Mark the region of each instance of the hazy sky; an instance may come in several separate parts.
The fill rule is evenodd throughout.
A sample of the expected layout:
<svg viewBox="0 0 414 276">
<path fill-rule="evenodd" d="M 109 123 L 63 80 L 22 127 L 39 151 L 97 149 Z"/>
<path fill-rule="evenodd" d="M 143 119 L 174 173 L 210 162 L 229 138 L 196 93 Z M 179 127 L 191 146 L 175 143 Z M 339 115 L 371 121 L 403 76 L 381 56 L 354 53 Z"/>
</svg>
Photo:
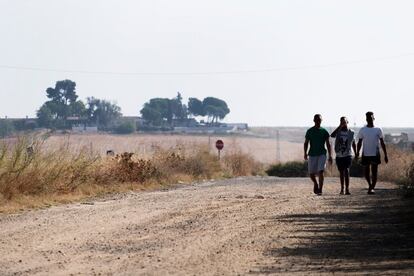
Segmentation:
<svg viewBox="0 0 414 276">
<path fill-rule="evenodd" d="M 152 97 L 174 97 L 179 90 L 185 98 L 215 96 L 228 101 L 231 113 L 224 121 L 243 122 L 258 126 L 310 126 L 314 113 L 322 113 L 325 125 L 336 125 L 341 115 L 347 115 L 352 123 L 363 125 L 365 112 L 371 110 L 376 113 L 377 125 L 414 127 L 414 35 L 414 1 L 401 1 L 357 0 L 353 1 L 235 0 L 58 0 L 0 0 L 0 116 L 21 117 L 26 115 L 34 116 L 35 112 L 46 99 L 45 90 L 58 80 L 71 79 L 77 83 L 77 92 L 82 100 L 89 96 L 117 101 L 125 115 L 138 115 L 142 105 Z M 36 68 L 48 70 L 23 70 Z"/>
</svg>

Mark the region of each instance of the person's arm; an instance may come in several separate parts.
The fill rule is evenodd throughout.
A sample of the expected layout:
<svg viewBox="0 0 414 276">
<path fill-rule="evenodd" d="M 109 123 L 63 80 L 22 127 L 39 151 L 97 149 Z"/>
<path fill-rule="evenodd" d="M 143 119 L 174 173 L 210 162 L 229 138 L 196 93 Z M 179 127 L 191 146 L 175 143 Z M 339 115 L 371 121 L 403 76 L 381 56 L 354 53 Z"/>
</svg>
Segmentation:
<svg viewBox="0 0 414 276">
<path fill-rule="evenodd" d="M 336 138 L 336 136 L 338 132 L 341 128 L 343 126 L 339 125 L 331 134 L 330 137 L 335 138 Z"/>
<path fill-rule="evenodd" d="M 385 143 L 383 138 L 380 138 L 380 141 L 382 149 L 384 153 L 384 159 L 387 164 L 389 160 L 388 161 L 388 157 Z"/>
<path fill-rule="evenodd" d="M 308 151 L 309 139 L 307 138 L 305 138 L 304 147 L 304 160 L 308 160 Z"/>
<path fill-rule="evenodd" d="M 358 158 L 360 154 L 361 146 L 362 148 L 362 143 L 363 139 L 359 139 L 358 141 L 356 155 L 355 157 Z"/>
<path fill-rule="evenodd" d="M 332 160 L 332 152 L 330 143 L 329 138 L 329 136 L 326 140 L 326 145 L 328 152 L 329 156 L 328 160 L 331 165 L 333 161 Z"/>
<path fill-rule="evenodd" d="M 352 148 L 356 157 L 357 154 L 357 147 L 354 139 L 352 143 Z"/>
</svg>

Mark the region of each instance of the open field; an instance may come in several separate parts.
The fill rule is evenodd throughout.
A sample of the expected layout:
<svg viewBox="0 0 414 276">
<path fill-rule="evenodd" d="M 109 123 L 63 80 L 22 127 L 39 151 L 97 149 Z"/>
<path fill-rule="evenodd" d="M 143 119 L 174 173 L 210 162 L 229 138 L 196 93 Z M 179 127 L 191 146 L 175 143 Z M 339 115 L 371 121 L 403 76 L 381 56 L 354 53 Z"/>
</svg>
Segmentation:
<svg viewBox="0 0 414 276">
<path fill-rule="evenodd" d="M 302 143 L 297 143 L 280 140 L 280 160 L 278 160 L 277 145 L 276 139 L 238 136 L 198 136 L 194 135 L 142 134 L 129 135 L 89 134 L 77 134 L 68 136 L 51 136 L 46 142 L 46 147 L 55 148 L 68 140 L 70 146 L 75 152 L 82 148 L 88 148 L 103 155 L 109 150 L 113 150 L 117 153 L 126 152 L 134 152 L 141 156 L 146 157 L 152 155 L 154 151 L 159 147 L 166 149 L 178 146 L 191 150 L 191 148 L 202 145 L 209 146 L 215 152 L 215 141 L 219 139 L 223 140 L 225 144 L 223 154 L 241 151 L 254 157 L 256 160 L 266 164 L 273 163 L 277 161 L 283 162 L 297 160 L 301 160 L 303 155 L 303 148 Z"/>
<path fill-rule="evenodd" d="M 277 274 L 302 275 L 330 275 L 334 273 L 358 275 L 414 275 L 413 205 L 411 201 L 401 199 L 396 185 L 388 183 L 379 183 L 376 196 L 366 195 L 366 184 L 362 180 L 352 179 L 350 196 L 338 196 L 339 184 L 337 179 L 327 179 L 323 196 L 313 196 L 309 179 L 296 178 L 290 179 L 262 177 L 250 177 L 194 184 L 161 191 L 122 194 L 75 204 L 60 206 L 13 215 L 0 215 L 0 254 L 0 275 L 249 275 Z"/>
<path fill-rule="evenodd" d="M 52 136 L 45 140 L 38 136 L 25 136 L 12 139 L 0 144 L 0 212 L 13 212 L 17 210 L 53 205 L 109 193 L 123 192 L 131 190 L 145 190 L 154 187 L 166 186 L 177 183 L 189 183 L 205 179 L 215 179 L 264 174 L 264 165 L 235 146 L 229 146 L 223 157 L 219 160 L 216 152 L 207 148 L 207 143 L 200 143 L 191 137 L 186 139 L 166 136 L 159 136 L 166 139 L 156 139 L 157 137 L 97 135 L 75 135 L 73 136 Z M 107 149 L 115 150 L 117 156 L 106 156 Z"/>
<path fill-rule="evenodd" d="M 144 190 L 176 183 L 189 183 L 205 179 L 217 179 L 264 174 L 270 163 L 275 163 L 278 156 L 276 139 L 235 136 L 206 136 L 172 135 L 144 135 L 140 134 L 124 136 L 116 135 L 81 135 L 56 135 L 48 137 L 45 141 L 28 136 L 24 137 L 8 139 L 5 144 L 0 144 L 0 212 L 13 212 L 20 209 L 40 207 L 76 201 L 85 198 L 110 193 L 123 192 L 131 190 Z M 390 162 L 381 166 L 380 180 L 403 184 L 407 188 L 408 193 L 412 193 L 413 165 L 414 155 L 394 148 L 389 147 Z M 280 141 L 280 162 L 302 159 L 302 144 Z M 214 143 L 219 138 L 224 140 L 225 146 L 222 159 L 218 161 Z M 327 176 L 337 176 L 337 171 L 335 166 L 327 166 Z M 114 157 L 106 156 L 106 150 L 113 150 L 121 155 Z M 307 175 L 307 168 L 301 164 L 305 169 L 295 176 Z M 32 154 L 26 151 L 32 144 Z M 132 152 L 137 154 L 132 155 L 124 152 Z"/>
</svg>

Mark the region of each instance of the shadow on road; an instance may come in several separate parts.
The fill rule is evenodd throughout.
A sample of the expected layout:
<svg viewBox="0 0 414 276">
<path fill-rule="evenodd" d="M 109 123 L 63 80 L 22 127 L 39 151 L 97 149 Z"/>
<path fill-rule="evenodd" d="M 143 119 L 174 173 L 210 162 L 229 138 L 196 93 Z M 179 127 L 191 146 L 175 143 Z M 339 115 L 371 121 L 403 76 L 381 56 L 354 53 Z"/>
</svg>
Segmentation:
<svg viewBox="0 0 414 276">
<path fill-rule="evenodd" d="M 280 248 L 271 248 L 264 254 L 270 259 L 270 264 L 260 268 L 260 273 L 280 273 L 284 272 L 297 273 L 305 272 L 316 273 L 331 272 L 376 274 L 380 272 L 391 272 L 406 273 L 414 271 L 414 210 L 412 201 L 402 199 L 397 190 L 378 190 L 374 197 L 363 194 L 346 198 L 338 196 L 326 199 L 326 203 L 332 207 L 318 212 L 303 214 L 295 214 L 275 217 L 271 220 L 276 224 L 287 223 L 294 225 L 295 233 L 286 233 L 285 237 L 274 238 L 277 245 L 277 239 L 284 238 L 293 239 L 297 242 L 292 246 Z M 286 268 L 287 262 L 291 268 Z"/>
</svg>

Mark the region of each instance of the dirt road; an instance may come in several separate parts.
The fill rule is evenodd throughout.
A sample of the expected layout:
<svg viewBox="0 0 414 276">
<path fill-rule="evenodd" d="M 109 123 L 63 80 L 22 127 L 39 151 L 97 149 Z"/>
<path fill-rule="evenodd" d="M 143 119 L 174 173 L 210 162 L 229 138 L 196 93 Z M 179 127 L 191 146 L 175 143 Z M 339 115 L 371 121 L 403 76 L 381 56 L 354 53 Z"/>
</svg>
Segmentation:
<svg viewBox="0 0 414 276">
<path fill-rule="evenodd" d="M 356 274 L 389 275 L 414 273 L 414 240 L 412 220 L 413 213 L 400 198 L 394 185 L 380 182 L 376 196 L 367 196 L 364 182 L 353 179 L 352 196 L 338 196 L 338 180 L 328 178 L 324 195 L 316 196 L 311 193 L 312 187 L 307 179 L 288 179 L 252 177 L 211 182 L 178 187 L 163 191 L 126 194 L 84 203 L 61 206 L 14 215 L 0 215 L 0 275 L 184 275 L 293 274 Z"/>
</svg>

